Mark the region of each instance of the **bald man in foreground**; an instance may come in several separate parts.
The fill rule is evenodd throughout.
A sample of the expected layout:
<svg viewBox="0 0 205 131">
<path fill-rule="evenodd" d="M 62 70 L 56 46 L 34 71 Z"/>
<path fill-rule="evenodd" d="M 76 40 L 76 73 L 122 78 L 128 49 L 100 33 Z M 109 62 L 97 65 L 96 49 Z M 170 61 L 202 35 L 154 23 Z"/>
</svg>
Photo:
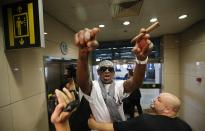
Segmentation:
<svg viewBox="0 0 205 131">
<path fill-rule="evenodd" d="M 104 123 L 96 122 L 93 117 L 88 120 L 89 127 L 92 129 L 95 129 L 103 131 L 192 131 L 191 127 L 185 122 L 176 116 L 180 108 L 181 103 L 179 99 L 175 96 L 173 94 L 167 93 L 162 93 L 152 101 L 151 106 L 151 107 L 156 114 L 154 115 L 148 114 L 144 114 L 129 120 L 120 122 L 108 123 Z M 60 102 L 60 104 L 56 107 L 56 109 L 53 114 L 51 120 L 54 124 L 57 130 L 58 131 L 70 131 L 67 119 L 68 118 L 70 113 L 68 113 L 62 112 L 63 107 Z M 72 101 L 70 97 L 68 102 Z M 68 91 L 65 95 L 69 95 Z M 62 98 L 64 99 L 66 97 L 62 97 L 61 100 Z"/>
<path fill-rule="evenodd" d="M 157 131 L 192 131 L 191 127 L 185 122 L 177 117 L 177 114 L 180 108 L 181 103 L 179 99 L 175 96 L 173 94 L 167 93 L 162 93 L 152 101 L 151 106 L 151 107 L 156 114 L 154 115 L 148 114 L 144 114 L 137 117 L 129 120 L 127 121 L 118 122 L 110 123 L 101 123 L 97 122 L 92 118 L 89 119 L 88 123 L 90 127 L 90 128 L 99 130 L 108 131 Z"/>
</svg>

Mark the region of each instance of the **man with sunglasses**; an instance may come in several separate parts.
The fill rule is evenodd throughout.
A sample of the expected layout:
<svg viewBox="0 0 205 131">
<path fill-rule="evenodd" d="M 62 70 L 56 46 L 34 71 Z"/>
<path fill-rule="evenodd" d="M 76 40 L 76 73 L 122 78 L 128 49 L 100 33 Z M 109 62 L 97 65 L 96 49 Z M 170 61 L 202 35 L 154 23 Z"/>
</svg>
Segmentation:
<svg viewBox="0 0 205 131">
<path fill-rule="evenodd" d="M 79 86 L 85 97 L 89 102 L 93 115 L 98 122 L 111 122 L 124 121 L 125 119 L 123 108 L 122 100 L 125 93 L 130 93 L 141 86 L 144 78 L 146 66 L 148 59 L 148 55 L 151 50 L 151 42 L 149 39 L 149 34 L 147 34 L 145 29 L 141 29 L 140 33 L 143 33 L 144 35 L 136 41 L 132 50 L 136 56 L 136 65 L 134 70 L 134 74 L 132 78 L 125 81 L 115 81 L 113 80 L 115 73 L 114 69 L 114 65 L 111 61 L 105 60 L 100 62 L 98 70 L 99 79 L 96 81 L 91 81 L 89 74 L 90 74 L 88 62 L 89 53 L 96 49 L 98 45 L 96 38 L 96 34 L 99 32 L 99 28 L 95 28 L 91 29 L 85 29 L 80 31 L 75 34 L 75 43 L 79 49 L 79 56 L 77 66 L 77 78 Z"/>
</svg>

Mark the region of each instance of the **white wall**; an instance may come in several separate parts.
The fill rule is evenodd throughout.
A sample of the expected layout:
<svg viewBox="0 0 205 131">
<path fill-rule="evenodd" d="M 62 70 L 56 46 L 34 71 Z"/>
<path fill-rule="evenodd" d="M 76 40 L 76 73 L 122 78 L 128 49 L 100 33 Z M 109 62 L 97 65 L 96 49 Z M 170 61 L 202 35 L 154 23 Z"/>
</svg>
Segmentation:
<svg viewBox="0 0 205 131">
<path fill-rule="evenodd" d="M 48 131 L 47 110 L 46 97 L 44 76 L 43 67 L 43 56 L 50 56 L 70 58 L 77 59 L 77 48 L 73 44 L 73 37 L 74 33 L 47 15 L 45 14 L 44 18 L 45 26 L 45 31 L 49 34 L 46 37 L 46 48 L 26 49 L 17 50 L 9 51 L 4 52 L 4 44 L 2 20 L 2 16 L 0 16 L 0 73 L 1 71 L 0 80 L 0 130 L 3 131 Z M 61 54 L 59 46 L 61 41 L 66 41 L 69 45 L 69 50 L 68 55 L 64 56 Z M 2 14 L 1 9 L 0 10 L 0 14 Z"/>
<path fill-rule="evenodd" d="M 3 39 L 3 35 L 2 28 L 3 30 L 2 23 L 2 17 L 0 14 L 0 59 L 1 62 L 0 67 L 0 71 L 1 75 L 0 76 L 0 129 L 2 129 L 2 131 L 11 131 L 13 127 L 12 126 L 12 106 L 10 105 L 11 101 L 10 95 L 10 91 L 8 69 L 8 62 L 5 55 L 4 50 Z M 1 10 L 0 8 L 0 13 L 1 15 L 2 14 Z"/>
<path fill-rule="evenodd" d="M 180 49 L 180 60 L 181 82 L 180 87 L 181 97 L 183 101 L 182 111 L 181 115 L 192 127 L 194 131 L 203 131 L 205 127 L 204 123 L 205 119 L 205 21 L 196 24 L 181 34 Z M 202 82 L 198 82 L 197 83 L 196 78 L 202 78 Z"/>
<path fill-rule="evenodd" d="M 179 97 L 179 88 L 180 82 L 179 78 L 180 74 L 179 69 L 179 52 L 178 39 L 177 35 L 165 35 L 164 37 L 163 35 L 162 43 L 164 48 L 163 49 L 164 57 L 164 61 L 162 65 L 162 79 L 163 91 L 165 92 L 169 92 L 174 94 Z"/>
<path fill-rule="evenodd" d="M 163 87 L 163 92 L 170 92 L 178 96 L 182 101 L 182 107 L 180 113 L 180 117 L 189 123 L 193 129 L 193 131 L 202 131 L 205 127 L 204 123 L 205 119 L 205 101 L 204 97 L 205 91 L 205 20 L 194 25 L 185 31 L 179 34 L 171 35 L 164 35 L 162 41 L 164 45 L 164 57 L 162 81 Z M 203 82 L 197 82 L 195 78 L 201 78 Z"/>
</svg>

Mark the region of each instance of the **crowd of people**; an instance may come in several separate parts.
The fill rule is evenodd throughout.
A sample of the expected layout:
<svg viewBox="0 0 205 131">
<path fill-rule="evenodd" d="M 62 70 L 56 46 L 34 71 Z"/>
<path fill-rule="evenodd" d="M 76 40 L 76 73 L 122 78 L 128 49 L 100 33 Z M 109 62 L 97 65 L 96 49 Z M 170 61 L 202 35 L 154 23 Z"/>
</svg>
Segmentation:
<svg viewBox="0 0 205 131">
<path fill-rule="evenodd" d="M 143 82 L 146 68 L 146 64 L 148 60 L 148 56 L 151 51 L 152 44 L 145 29 L 141 29 L 140 33 L 144 34 L 141 38 L 137 39 L 132 50 L 136 57 L 136 65 L 132 72 L 130 72 L 128 79 L 121 81 L 115 81 L 114 78 L 115 74 L 114 63 L 108 60 L 104 60 L 99 63 L 97 71 L 99 78 L 98 80 L 91 80 L 88 62 L 88 58 L 90 53 L 97 48 L 98 44 L 96 36 L 99 31 L 98 28 L 86 29 L 80 31 L 75 34 L 75 43 L 79 50 L 78 52 L 79 58 L 78 58 L 76 74 L 77 84 L 79 88 L 79 92 L 83 97 L 79 99 L 81 104 L 73 110 L 69 112 L 63 110 L 74 101 L 76 96 L 69 91 L 69 86 L 60 90 L 56 89 L 55 93 L 58 100 L 58 104 L 55 109 L 51 117 L 51 122 L 54 124 L 57 131 L 84 131 L 94 129 L 94 130 L 113 131 L 124 131 L 128 130 L 132 131 L 136 130 L 145 131 L 163 131 L 167 130 L 172 131 L 190 131 L 192 130 L 188 124 L 176 116 L 178 111 L 179 111 L 181 103 L 177 97 L 169 93 L 162 93 L 155 99 L 151 105 L 151 108 L 155 111 L 156 115 L 144 114 L 142 113 L 142 109 L 140 105 L 140 100 L 141 94 L 136 99 L 136 93 L 140 94 L 139 89 Z M 127 120 L 125 116 L 125 112 L 122 105 L 125 103 L 125 93 L 130 95 L 127 100 L 132 101 L 130 107 L 132 111 L 130 111 L 130 116 L 132 119 Z M 135 117 L 133 113 L 135 105 L 137 105 L 139 116 Z M 130 105 L 123 105 L 127 107 Z"/>
</svg>

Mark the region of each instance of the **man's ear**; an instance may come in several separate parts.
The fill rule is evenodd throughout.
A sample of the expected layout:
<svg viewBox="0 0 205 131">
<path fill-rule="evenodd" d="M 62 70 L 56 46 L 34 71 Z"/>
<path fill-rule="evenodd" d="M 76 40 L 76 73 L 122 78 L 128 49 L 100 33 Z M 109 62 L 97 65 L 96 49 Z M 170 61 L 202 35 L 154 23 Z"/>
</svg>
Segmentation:
<svg viewBox="0 0 205 131">
<path fill-rule="evenodd" d="M 165 113 L 169 113 L 170 111 L 167 109 L 164 110 Z"/>
<path fill-rule="evenodd" d="M 172 109 L 171 107 L 167 107 L 167 105 L 164 111 L 166 113 L 168 113 L 173 110 Z"/>
</svg>

